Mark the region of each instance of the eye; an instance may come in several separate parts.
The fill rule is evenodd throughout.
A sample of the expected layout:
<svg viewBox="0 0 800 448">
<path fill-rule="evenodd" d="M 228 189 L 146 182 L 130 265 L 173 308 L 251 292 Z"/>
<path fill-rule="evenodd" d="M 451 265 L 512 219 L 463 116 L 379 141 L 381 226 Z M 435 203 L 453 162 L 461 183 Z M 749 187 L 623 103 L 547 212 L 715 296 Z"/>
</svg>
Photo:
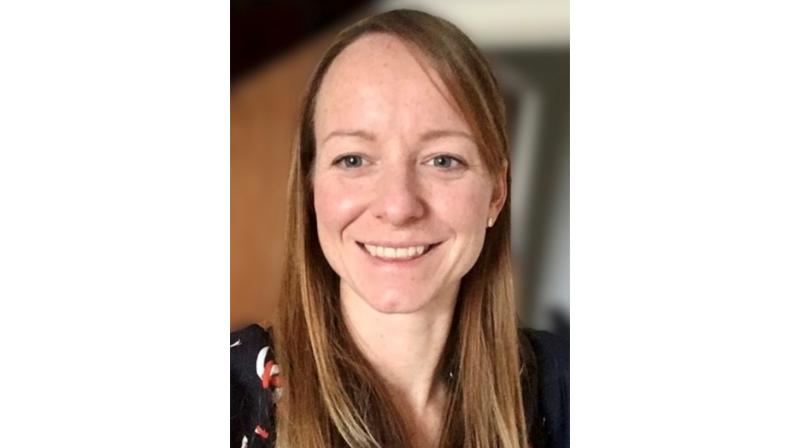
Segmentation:
<svg viewBox="0 0 800 448">
<path fill-rule="evenodd" d="M 356 155 L 346 155 L 337 159 L 334 163 L 336 165 L 340 165 L 346 168 L 357 168 L 363 166 L 363 157 Z"/>
<path fill-rule="evenodd" d="M 452 156 L 446 155 L 440 155 L 430 159 L 429 163 L 436 167 L 445 169 L 454 168 L 460 165 L 464 166 L 464 163 L 458 159 Z"/>
</svg>

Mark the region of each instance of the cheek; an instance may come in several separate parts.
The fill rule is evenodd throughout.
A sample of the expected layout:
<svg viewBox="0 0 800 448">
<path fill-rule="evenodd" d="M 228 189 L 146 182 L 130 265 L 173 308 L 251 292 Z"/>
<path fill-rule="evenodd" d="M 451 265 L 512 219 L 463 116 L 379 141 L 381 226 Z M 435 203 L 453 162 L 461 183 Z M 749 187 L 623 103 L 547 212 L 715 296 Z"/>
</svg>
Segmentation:
<svg viewBox="0 0 800 448">
<path fill-rule="evenodd" d="M 357 193 L 351 188 L 347 188 L 335 179 L 320 178 L 314 181 L 314 205 L 321 239 L 324 234 L 338 234 L 359 215 L 360 206 Z"/>
<path fill-rule="evenodd" d="M 450 227 L 458 233 L 469 234 L 482 233 L 486 223 L 491 197 L 491 190 L 482 182 L 477 182 L 467 187 L 448 189 L 446 194 L 436 195 L 432 205 L 437 211 L 437 215 L 447 222 Z"/>
<path fill-rule="evenodd" d="M 454 244 L 449 255 L 451 261 L 452 275 L 463 276 L 474 264 L 478 258 L 484 245 L 486 228 L 491 197 L 491 186 L 484 185 L 484 182 L 477 182 L 464 188 L 455 189 L 437 199 L 436 204 L 437 214 L 453 232 Z"/>
</svg>

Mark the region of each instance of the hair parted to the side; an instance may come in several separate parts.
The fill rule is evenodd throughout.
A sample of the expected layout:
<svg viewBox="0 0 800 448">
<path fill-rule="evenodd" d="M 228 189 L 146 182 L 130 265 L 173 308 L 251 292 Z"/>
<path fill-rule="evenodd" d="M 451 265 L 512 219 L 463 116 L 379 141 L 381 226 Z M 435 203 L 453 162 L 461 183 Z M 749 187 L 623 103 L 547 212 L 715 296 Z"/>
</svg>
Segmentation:
<svg viewBox="0 0 800 448">
<path fill-rule="evenodd" d="M 341 32 L 315 69 L 301 107 L 300 121 L 289 175 L 287 235 L 281 294 L 275 328 L 277 356 L 285 386 L 278 407 L 277 445 L 282 448 L 313 447 L 411 447 L 409 433 L 377 374 L 358 350 L 347 331 L 338 304 L 340 282 L 324 256 L 317 235 L 311 176 L 315 157 L 314 115 L 316 98 L 323 79 L 333 60 L 349 45 L 366 34 L 387 33 L 399 38 L 422 56 L 423 65 L 438 74 L 472 131 L 485 162 L 496 179 L 510 187 L 504 105 L 497 82 L 484 56 L 467 36 L 449 22 L 419 11 L 397 10 L 364 19 Z M 450 333 L 437 375 L 448 385 L 449 399 L 440 441 L 440 447 L 519 448 L 528 446 L 520 382 L 520 357 L 510 251 L 510 201 L 508 197 L 492 228 L 488 229 L 484 245 L 475 265 L 462 280 Z"/>
</svg>

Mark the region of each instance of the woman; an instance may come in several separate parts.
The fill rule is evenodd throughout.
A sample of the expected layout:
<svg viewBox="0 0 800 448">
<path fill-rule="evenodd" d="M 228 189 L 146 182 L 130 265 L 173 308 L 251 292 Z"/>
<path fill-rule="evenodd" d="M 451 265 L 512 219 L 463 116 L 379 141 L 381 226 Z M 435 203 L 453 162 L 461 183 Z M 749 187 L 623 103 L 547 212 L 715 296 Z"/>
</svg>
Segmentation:
<svg viewBox="0 0 800 448">
<path fill-rule="evenodd" d="M 399 10 L 368 18 L 343 31 L 318 65 L 301 108 L 301 120 L 289 179 L 288 230 L 281 299 L 275 326 L 269 334 L 256 325 L 231 335 L 231 446 L 326 447 L 568 447 L 568 347 L 550 334 L 518 329 L 511 276 L 508 150 L 503 102 L 490 66 L 472 42 L 452 24 L 422 12 Z"/>
</svg>

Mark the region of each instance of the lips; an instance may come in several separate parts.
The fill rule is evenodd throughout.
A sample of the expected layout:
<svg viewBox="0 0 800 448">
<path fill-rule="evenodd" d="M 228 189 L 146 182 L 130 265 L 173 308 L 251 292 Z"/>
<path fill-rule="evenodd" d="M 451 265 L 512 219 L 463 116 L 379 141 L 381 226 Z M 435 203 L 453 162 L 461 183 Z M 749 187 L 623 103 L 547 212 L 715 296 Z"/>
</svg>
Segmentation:
<svg viewBox="0 0 800 448">
<path fill-rule="evenodd" d="M 409 260 L 421 257 L 426 254 L 432 249 L 441 243 L 430 244 L 408 245 L 376 245 L 358 242 L 358 245 L 371 256 L 378 259 L 395 261 Z"/>
</svg>

